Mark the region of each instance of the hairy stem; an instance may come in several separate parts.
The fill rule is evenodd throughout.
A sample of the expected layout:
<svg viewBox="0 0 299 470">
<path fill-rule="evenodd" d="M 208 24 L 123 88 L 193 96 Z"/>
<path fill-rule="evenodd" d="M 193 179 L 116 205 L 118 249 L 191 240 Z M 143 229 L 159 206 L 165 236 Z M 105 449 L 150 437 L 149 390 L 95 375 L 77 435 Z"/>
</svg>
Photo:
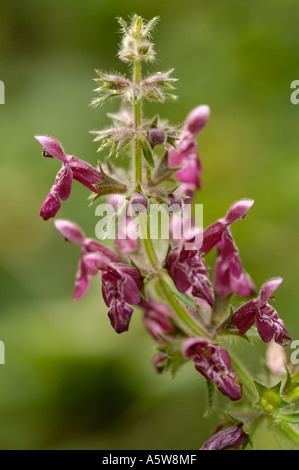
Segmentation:
<svg viewBox="0 0 299 470">
<path fill-rule="evenodd" d="M 157 279 L 156 288 L 159 292 L 163 293 L 163 297 L 168 303 L 179 319 L 184 326 L 187 333 L 192 336 L 198 336 L 209 337 L 208 333 L 195 321 L 185 309 L 170 288 L 168 283 L 172 282 L 167 274 L 163 274 Z"/>
<path fill-rule="evenodd" d="M 250 379 L 250 375 L 246 369 L 243 364 L 240 363 L 239 359 L 236 359 L 236 358 L 233 353 L 229 349 L 229 355 L 231 359 L 234 370 L 236 371 L 242 383 L 243 387 L 244 394 L 248 399 L 250 403 L 254 403 L 256 396 L 256 390 L 253 382 L 251 378 Z"/>
<path fill-rule="evenodd" d="M 141 148 L 140 143 L 137 136 L 141 123 L 141 99 L 138 93 L 138 89 L 140 84 L 141 74 L 141 64 L 139 59 L 134 64 L 134 87 L 135 91 L 134 102 L 134 126 L 135 132 L 134 153 L 135 175 L 135 183 L 142 183 L 142 152 Z"/>
<path fill-rule="evenodd" d="M 141 213 L 138 217 L 140 234 L 145 252 L 152 266 L 157 271 L 159 267 L 159 263 L 150 235 L 149 217 L 147 213 Z"/>
<path fill-rule="evenodd" d="M 167 274 L 163 273 L 158 276 L 155 283 L 155 287 L 157 292 L 169 305 L 176 314 L 185 330 L 190 336 L 202 336 L 206 337 L 209 335 L 204 330 L 190 315 L 184 308 L 171 290 L 170 285 L 171 280 Z M 146 213 L 139 214 L 139 226 L 141 238 L 143 242 L 144 250 L 154 270 L 158 272 L 161 271 L 153 243 L 150 236 L 149 217 Z"/>
</svg>

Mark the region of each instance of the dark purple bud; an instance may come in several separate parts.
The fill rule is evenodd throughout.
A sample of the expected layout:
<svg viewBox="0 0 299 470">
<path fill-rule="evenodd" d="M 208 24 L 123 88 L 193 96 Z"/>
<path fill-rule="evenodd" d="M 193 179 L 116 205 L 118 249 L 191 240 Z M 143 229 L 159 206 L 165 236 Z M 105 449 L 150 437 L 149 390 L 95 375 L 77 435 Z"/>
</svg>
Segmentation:
<svg viewBox="0 0 299 470">
<path fill-rule="evenodd" d="M 169 210 L 174 213 L 180 212 L 182 207 L 182 198 L 174 194 L 170 194 L 168 197 L 170 203 L 169 206 Z"/>
<path fill-rule="evenodd" d="M 165 369 L 168 357 L 163 353 L 161 352 L 154 356 L 154 357 L 152 361 L 153 366 L 157 373 L 163 373 Z"/>
<path fill-rule="evenodd" d="M 147 198 L 143 193 L 136 191 L 132 196 L 130 202 L 131 203 L 129 213 L 131 210 L 133 214 L 143 213 L 147 211 L 149 203 Z"/>
<path fill-rule="evenodd" d="M 201 450 L 205 451 L 210 450 L 223 450 L 234 449 L 239 447 L 245 442 L 247 438 L 247 434 L 242 430 L 242 424 L 240 424 L 235 426 L 219 432 L 216 434 L 204 444 Z"/>
<path fill-rule="evenodd" d="M 149 129 L 148 135 L 149 141 L 152 146 L 162 145 L 165 143 L 166 135 L 165 130 L 159 127 L 153 127 Z"/>
</svg>

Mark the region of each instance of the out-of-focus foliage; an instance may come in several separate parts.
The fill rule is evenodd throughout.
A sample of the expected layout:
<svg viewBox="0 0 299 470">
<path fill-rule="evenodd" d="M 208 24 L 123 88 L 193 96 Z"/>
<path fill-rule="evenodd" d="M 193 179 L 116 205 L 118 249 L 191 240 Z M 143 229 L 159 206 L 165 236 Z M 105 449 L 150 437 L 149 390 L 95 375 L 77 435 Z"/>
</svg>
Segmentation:
<svg viewBox="0 0 299 470">
<path fill-rule="evenodd" d="M 100 294 L 100 280 L 94 280 L 92 290 L 78 303 L 71 302 L 73 283 L 79 255 L 78 247 L 64 243 L 51 222 L 44 222 L 39 216 L 39 207 L 57 173 L 57 162 L 43 159 L 39 145 L 33 138 L 33 134 L 48 134 L 60 140 L 67 152 L 95 164 L 99 155 L 88 131 L 107 125 L 106 112 L 116 110 L 116 103 L 96 110 L 88 106 L 93 94 L 95 69 L 125 73 L 127 68 L 116 57 L 118 40 L 116 16 L 126 17 L 135 12 L 149 19 L 158 14 L 162 18 L 154 37 L 159 59 L 149 67 L 152 72 L 176 67 L 178 102 L 161 105 L 147 104 L 143 111 L 150 116 L 157 112 L 175 124 L 183 120 L 192 107 L 203 103 L 211 105 L 212 118 L 198 142 L 204 170 L 203 187 L 196 202 L 204 203 L 204 220 L 205 226 L 225 213 L 230 204 L 241 197 L 254 198 L 256 202 L 248 217 L 234 229 L 244 266 L 258 285 L 271 276 L 282 276 L 285 282 L 276 296 L 276 307 L 294 339 L 298 339 L 299 324 L 298 311 L 299 252 L 298 248 L 299 108 L 290 103 L 290 83 L 299 77 L 299 6 L 297 0 L 221 0 L 150 1 L 142 4 L 138 1 L 74 0 L 43 2 L 14 0 L 2 2 L 0 9 L 0 78 L 6 85 L 6 104 L 0 106 L 1 196 L 0 265 L 1 298 L 0 338 L 6 344 L 6 366 L 0 366 L 0 448 L 88 448 L 103 449 L 198 448 L 210 435 L 220 416 L 208 421 L 203 418 L 206 396 L 203 381 L 189 363 L 171 383 L 166 376 L 156 376 L 150 364 L 154 353 L 153 342 L 144 330 L 138 309 L 134 314 L 129 333 L 118 337 L 111 327 Z M 71 219 L 80 225 L 88 236 L 93 236 L 96 222 L 94 207 L 88 208 L 87 190 L 76 183 L 70 199 L 64 204 L 59 216 Z M 258 369 L 264 346 L 254 355 L 250 346 L 245 345 L 243 353 L 245 362 L 252 371 Z"/>
</svg>

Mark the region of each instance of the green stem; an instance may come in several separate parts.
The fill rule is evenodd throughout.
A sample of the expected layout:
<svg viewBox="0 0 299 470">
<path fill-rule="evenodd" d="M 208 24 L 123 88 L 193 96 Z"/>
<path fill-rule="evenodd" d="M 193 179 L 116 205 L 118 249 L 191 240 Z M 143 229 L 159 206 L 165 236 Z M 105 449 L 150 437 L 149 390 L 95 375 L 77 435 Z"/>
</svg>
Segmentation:
<svg viewBox="0 0 299 470">
<path fill-rule="evenodd" d="M 229 355 L 231 359 L 234 370 L 236 371 L 243 386 L 244 393 L 247 397 L 251 404 L 255 401 L 256 397 L 256 390 L 253 382 L 248 372 L 244 366 L 239 360 L 235 358 L 234 354 L 229 350 Z"/>
<path fill-rule="evenodd" d="M 157 271 L 159 267 L 159 263 L 150 235 L 149 217 L 147 213 L 141 213 L 138 217 L 140 235 L 143 243 L 144 249 L 152 266 Z"/>
<path fill-rule="evenodd" d="M 184 308 L 180 302 L 170 288 L 169 285 L 170 280 L 168 275 L 164 274 L 159 277 L 156 282 L 156 290 L 161 293 L 168 302 L 170 306 L 180 320 L 186 332 L 187 333 L 192 336 L 198 336 L 209 337 L 207 332 L 194 320 Z"/>
<path fill-rule="evenodd" d="M 155 283 L 156 290 L 161 297 L 166 300 L 181 322 L 184 329 L 190 336 L 202 336 L 207 337 L 208 335 L 189 314 L 183 307 L 170 288 L 169 283 L 172 282 L 167 274 L 163 273 L 158 276 Z M 140 234 L 143 244 L 145 252 L 152 266 L 156 272 L 161 271 L 158 258 L 155 251 L 150 235 L 149 217 L 147 213 L 141 213 L 138 217 Z"/>
<path fill-rule="evenodd" d="M 283 423 L 280 422 L 275 424 L 278 425 L 280 431 L 298 447 L 299 447 L 299 434 L 294 427 L 287 423 Z"/>
<path fill-rule="evenodd" d="M 142 183 L 142 152 L 140 144 L 137 137 L 138 131 L 140 127 L 141 123 L 141 99 L 136 92 L 140 84 L 141 72 L 141 64 L 139 60 L 137 60 L 134 65 L 134 84 L 135 88 L 134 105 L 134 127 L 136 135 L 135 136 L 134 152 L 135 174 L 135 183 Z"/>
</svg>

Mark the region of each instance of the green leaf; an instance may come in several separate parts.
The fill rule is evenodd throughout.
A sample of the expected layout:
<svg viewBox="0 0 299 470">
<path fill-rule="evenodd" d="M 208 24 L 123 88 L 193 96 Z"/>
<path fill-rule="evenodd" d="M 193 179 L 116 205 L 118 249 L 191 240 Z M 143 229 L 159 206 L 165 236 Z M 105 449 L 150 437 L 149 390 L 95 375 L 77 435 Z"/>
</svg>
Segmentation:
<svg viewBox="0 0 299 470">
<path fill-rule="evenodd" d="M 139 139 L 140 145 L 141 145 L 144 157 L 149 164 L 152 168 L 155 168 L 155 164 L 154 162 L 152 150 L 150 145 L 146 138 L 140 137 Z"/>
<path fill-rule="evenodd" d="M 174 284 L 170 284 L 169 282 L 168 286 L 178 299 L 182 301 L 182 302 L 190 307 L 197 309 L 198 309 L 198 306 L 194 300 L 186 294 L 184 293 L 180 293 L 177 289 Z"/>
</svg>

